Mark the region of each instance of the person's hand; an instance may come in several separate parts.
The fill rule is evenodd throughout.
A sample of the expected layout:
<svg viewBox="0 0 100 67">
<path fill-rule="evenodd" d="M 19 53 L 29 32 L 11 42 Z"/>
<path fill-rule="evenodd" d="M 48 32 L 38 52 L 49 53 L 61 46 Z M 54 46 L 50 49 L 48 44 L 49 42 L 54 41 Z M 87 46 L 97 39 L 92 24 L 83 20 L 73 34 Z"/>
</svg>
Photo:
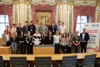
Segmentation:
<svg viewBox="0 0 100 67">
<path fill-rule="evenodd" d="M 42 45 L 44 45 L 43 43 Z"/>
<path fill-rule="evenodd" d="M 84 43 L 86 42 L 85 40 Z"/>
<path fill-rule="evenodd" d="M 6 46 L 6 44 L 3 45 Z"/>
<path fill-rule="evenodd" d="M 29 44 L 32 45 L 32 43 Z"/>
</svg>

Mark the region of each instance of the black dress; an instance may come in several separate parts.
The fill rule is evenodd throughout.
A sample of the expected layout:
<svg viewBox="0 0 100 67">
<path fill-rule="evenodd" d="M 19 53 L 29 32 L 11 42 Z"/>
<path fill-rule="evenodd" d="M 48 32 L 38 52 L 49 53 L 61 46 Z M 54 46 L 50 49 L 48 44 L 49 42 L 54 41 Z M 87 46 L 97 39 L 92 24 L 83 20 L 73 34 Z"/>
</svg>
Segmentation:
<svg viewBox="0 0 100 67">
<path fill-rule="evenodd" d="M 23 35 L 24 36 L 19 36 L 18 40 L 20 41 L 24 41 L 23 43 L 20 43 L 19 41 L 20 53 L 21 54 L 25 54 L 25 41 L 25 36 Z"/>
<path fill-rule="evenodd" d="M 52 35 L 50 37 L 48 34 L 47 39 L 47 44 L 51 44 L 52 46 L 53 42 L 54 39 Z"/>
<path fill-rule="evenodd" d="M 52 35 L 55 35 L 57 30 L 56 26 L 50 26 L 50 29 L 49 29 L 52 33 Z"/>
<path fill-rule="evenodd" d="M 23 28 L 21 27 L 17 27 L 16 32 L 17 32 L 17 36 L 20 36 L 21 35 L 21 31 L 23 31 Z"/>
<path fill-rule="evenodd" d="M 47 45 L 47 36 L 43 36 L 41 42 L 41 44 Z"/>
</svg>

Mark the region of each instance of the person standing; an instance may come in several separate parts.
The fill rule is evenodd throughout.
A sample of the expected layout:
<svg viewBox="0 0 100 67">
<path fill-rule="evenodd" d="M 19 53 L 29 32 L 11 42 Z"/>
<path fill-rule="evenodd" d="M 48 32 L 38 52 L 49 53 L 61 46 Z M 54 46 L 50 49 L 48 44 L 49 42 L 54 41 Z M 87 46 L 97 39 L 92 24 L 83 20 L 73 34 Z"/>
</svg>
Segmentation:
<svg viewBox="0 0 100 67">
<path fill-rule="evenodd" d="M 74 46 L 74 53 L 79 53 L 79 46 L 81 41 L 81 37 L 79 36 L 78 35 L 79 32 L 77 30 L 75 33 L 75 36 L 74 36 L 72 41 L 74 45 L 73 48 Z"/>
<path fill-rule="evenodd" d="M 15 32 L 17 36 L 16 28 L 16 24 L 13 24 L 13 28 L 11 28 L 11 35 Z"/>
<path fill-rule="evenodd" d="M 38 31 L 40 28 L 40 26 L 38 21 L 36 21 L 35 27 Z"/>
<path fill-rule="evenodd" d="M 28 26 L 29 22 L 27 21 L 25 21 L 25 25 L 23 27 L 23 31 L 25 36 L 29 35 L 28 34 L 28 28 L 29 24 Z"/>
<path fill-rule="evenodd" d="M 52 35 L 51 31 L 49 31 L 49 35 L 47 37 L 47 44 L 52 45 L 53 45 L 54 39 Z"/>
<path fill-rule="evenodd" d="M 17 54 L 17 47 L 18 37 L 17 37 L 15 32 L 14 31 L 10 39 L 12 47 L 12 50 L 13 54 Z"/>
<path fill-rule="evenodd" d="M 28 36 L 26 37 L 27 49 L 27 54 L 33 54 L 33 41 L 32 43 L 33 39 L 33 38 L 30 34 L 30 32 L 28 32 Z"/>
<path fill-rule="evenodd" d="M 55 27 L 55 23 L 52 23 L 51 27 L 50 25 L 50 30 L 52 33 L 52 35 L 55 35 L 57 30 L 56 25 Z"/>
<path fill-rule="evenodd" d="M 3 46 L 10 46 L 10 36 L 7 31 L 7 29 L 3 31 L 5 32 L 2 34 L 2 40 Z"/>
<path fill-rule="evenodd" d="M 58 31 L 56 31 L 56 34 L 54 36 L 54 40 L 55 50 L 55 54 L 60 54 L 60 47 L 59 49 L 60 45 L 60 36 Z"/>
<path fill-rule="evenodd" d="M 18 23 L 18 26 L 16 30 L 18 38 L 21 34 L 21 31 L 23 31 L 23 28 L 21 27 L 21 23 Z"/>
<path fill-rule="evenodd" d="M 47 45 L 47 37 L 45 32 L 43 32 L 41 43 L 41 45 Z"/>
<path fill-rule="evenodd" d="M 61 25 L 61 21 L 58 21 L 57 30 L 59 33 L 60 35 L 60 30 L 59 30 Z"/>
<path fill-rule="evenodd" d="M 6 28 L 9 35 L 11 36 L 11 32 L 9 26 L 7 24 Z"/>
<path fill-rule="evenodd" d="M 85 28 L 83 28 L 83 33 L 80 34 L 81 40 L 82 40 L 81 43 L 81 53 L 83 53 L 83 49 L 86 54 L 87 50 L 87 43 L 90 38 L 89 39 L 89 34 L 87 33 Z"/>
<path fill-rule="evenodd" d="M 47 20 L 46 25 L 48 28 L 49 31 L 50 26 L 49 22 Z"/>
<path fill-rule="evenodd" d="M 20 53 L 21 54 L 25 54 L 25 37 L 23 31 L 21 31 L 21 34 L 18 39 L 19 41 Z"/>
<path fill-rule="evenodd" d="M 43 22 L 43 24 L 40 28 L 39 31 L 42 36 L 44 30 L 45 33 L 46 31 L 46 35 L 48 31 L 48 27 L 44 25 L 46 24 Z"/>
<path fill-rule="evenodd" d="M 65 27 L 64 22 L 62 22 L 62 25 L 60 27 L 60 34 L 63 35 L 66 31 L 66 25 Z"/>
<path fill-rule="evenodd" d="M 33 21 L 31 21 L 31 23 L 28 27 L 28 31 L 30 31 L 31 35 L 34 35 L 36 29 L 34 25 L 33 26 Z"/>
<path fill-rule="evenodd" d="M 68 33 L 68 37 L 66 38 L 68 38 L 67 49 L 67 53 L 71 53 L 72 43 L 72 38 L 71 33 Z"/>
<path fill-rule="evenodd" d="M 64 33 L 61 39 L 61 44 L 60 42 L 63 53 L 67 53 L 67 47 L 68 39 L 65 33 Z"/>
</svg>

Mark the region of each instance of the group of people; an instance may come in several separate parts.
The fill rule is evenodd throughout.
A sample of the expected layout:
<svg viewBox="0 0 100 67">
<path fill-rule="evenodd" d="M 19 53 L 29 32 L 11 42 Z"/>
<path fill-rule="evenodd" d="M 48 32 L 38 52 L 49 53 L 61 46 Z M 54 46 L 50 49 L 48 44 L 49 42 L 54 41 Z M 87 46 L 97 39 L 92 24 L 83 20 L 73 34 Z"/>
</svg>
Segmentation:
<svg viewBox="0 0 100 67">
<path fill-rule="evenodd" d="M 71 53 L 71 49 L 73 45 L 74 49 L 74 53 L 78 53 L 79 51 L 79 46 L 81 43 L 81 52 L 83 52 L 83 48 L 85 53 L 86 51 L 86 49 L 87 43 L 89 39 L 89 34 L 85 32 L 86 30 L 84 27 L 83 31 L 84 32 L 79 35 L 81 36 L 78 36 L 78 31 L 75 32 L 75 36 L 72 36 L 71 33 L 68 33 L 68 35 L 66 35 L 66 25 L 65 27 L 64 22 L 60 23 L 62 22 L 58 21 L 58 25 L 56 25 L 53 21 L 51 25 L 50 26 L 49 22 L 46 22 L 46 24 L 43 22 L 42 26 L 40 26 L 38 20 L 35 24 L 35 26 L 31 20 L 30 24 L 29 26 L 29 21 L 25 21 L 25 24 L 22 29 L 21 24 L 20 22 L 18 25 L 18 26 L 17 28 L 15 24 L 14 23 L 12 29 L 11 27 L 11 32 L 8 25 L 6 28 L 6 29 L 2 35 L 2 41 L 4 46 L 12 46 L 12 50 L 13 54 L 17 54 L 17 46 L 19 46 L 20 50 L 20 54 L 25 54 L 26 50 L 25 51 L 25 46 L 27 46 L 27 54 L 32 54 L 33 52 L 33 45 L 54 45 L 55 47 L 55 54 L 59 54 L 60 52 L 60 46 L 61 46 L 63 53 Z"/>
</svg>

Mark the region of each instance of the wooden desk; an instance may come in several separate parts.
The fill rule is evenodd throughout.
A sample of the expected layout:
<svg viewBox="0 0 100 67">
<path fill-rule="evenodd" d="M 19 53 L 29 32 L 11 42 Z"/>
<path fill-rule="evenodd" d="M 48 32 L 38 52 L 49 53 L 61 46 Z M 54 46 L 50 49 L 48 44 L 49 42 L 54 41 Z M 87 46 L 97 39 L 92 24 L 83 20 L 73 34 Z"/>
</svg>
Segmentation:
<svg viewBox="0 0 100 67">
<path fill-rule="evenodd" d="M 52 61 L 61 60 L 62 60 L 63 56 L 70 56 L 77 55 L 77 59 L 84 59 L 85 55 L 96 54 L 97 54 L 96 58 L 100 58 L 100 52 L 95 52 L 93 53 L 80 53 L 66 54 L 47 54 L 49 55 L 45 54 L 35 54 L 29 55 L 31 54 L 27 55 L 29 54 L 25 55 L 26 54 L 0 54 L 2 57 L 3 55 L 3 60 L 6 61 L 10 61 L 10 57 L 27 57 L 27 61 L 35 61 L 35 57 L 49 57 L 47 56 L 52 57 Z"/>
<path fill-rule="evenodd" d="M 0 46 L 0 54 L 11 54 L 11 46 L 8 47 Z"/>
<path fill-rule="evenodd" d="M 54 52 L 55 50 L 53 45 L 40 45 L 37 47 L 38 46 L 33 46 L 33 54 L 54 54 Z"/>
</svg>

